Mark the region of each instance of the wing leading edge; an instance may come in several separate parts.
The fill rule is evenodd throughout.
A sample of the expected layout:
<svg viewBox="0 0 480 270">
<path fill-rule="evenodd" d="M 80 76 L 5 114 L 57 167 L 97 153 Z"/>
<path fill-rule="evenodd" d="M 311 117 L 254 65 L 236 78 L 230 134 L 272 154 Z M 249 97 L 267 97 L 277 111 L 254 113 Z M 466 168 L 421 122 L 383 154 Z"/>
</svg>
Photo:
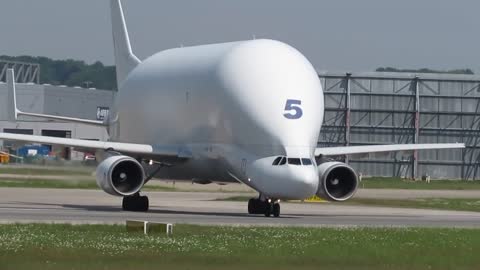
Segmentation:
<svg viewBox="0 0 480 270">
<path fill-rule="evenodd" d="M 149 155 L 167 156 L 176 157 L 187 157 L 187 151 L 183 150 L 178 146 L 172 145 L 152 145 L 144 144 L 126 143 L 116 142 L 96 141 L 77 139 L 61 138 L 44 136 L 26 135 L 6 133 L 0 133 L 0 139 L 7 140 L 29 142 L 58 145 L 97 150 L 112 150 L 125 153 L 131 153 Z"/>
<path fill-rule="evenodd" d="M 465 148 L 465 145 L 462 143 L 442 143 L 440 144 L 407 144 L 385 145 L 375 145 L 353 146 L 331 147 L 316 148 L 315 152 L 315 156 L 323 155 L 324 156 L 346 155 L 355 154 L 362 154 L 371 153 L 386 152 L 401 151 L 424 150 L 447 149 L 454 149 Z"/>
</svg>

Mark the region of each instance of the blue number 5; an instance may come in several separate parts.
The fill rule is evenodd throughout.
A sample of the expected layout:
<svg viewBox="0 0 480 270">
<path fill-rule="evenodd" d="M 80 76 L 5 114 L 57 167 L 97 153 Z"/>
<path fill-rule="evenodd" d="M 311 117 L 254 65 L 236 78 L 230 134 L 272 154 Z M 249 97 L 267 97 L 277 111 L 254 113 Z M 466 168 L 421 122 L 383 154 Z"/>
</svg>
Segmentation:
<svg viewBox="0 0 480 270">
<path fill-rule="evenodd" d="M 289 99 L 286 101 L 284 117 L 285 116 L 288 119 L 298 119 L 302 117 L 303 113 L 303 112 L 300 106 L 302 101 L 298 100 Z"/>
</svg>

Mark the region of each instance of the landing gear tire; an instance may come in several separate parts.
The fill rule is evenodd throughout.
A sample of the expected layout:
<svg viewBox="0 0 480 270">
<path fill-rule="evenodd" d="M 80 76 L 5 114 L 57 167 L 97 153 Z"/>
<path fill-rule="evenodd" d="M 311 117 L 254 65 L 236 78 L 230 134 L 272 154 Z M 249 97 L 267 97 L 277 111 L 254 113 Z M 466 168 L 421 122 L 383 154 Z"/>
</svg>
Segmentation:
<svg viewBox="0 0 480 270">
<path fill-rule="evenodd" d="M 266 216 L 266 217 L 270 217 L 272 214 L 275 218 L 280 216 L 280 206 L 279 202 L 270 202 L 261 200 L 259 199 L 253 198 L 248 201 L 248 213 L 251 214 L 262 214 Z"/>
<path fill-rule="evenodd" d="M 122 205 L 122 209 L 125 211 L 142 212 L 147 212 L 149 208 L 149 200 L 147 196 L 134 195 L 132 196 L 123 197 Z"/>
<path fill-rule="evenodd" d="M 275 217 L 279 217 L 280 215 L 280 204 L 278 203 L 274 203 L 272 208 L 273 216 Z"/>
<path fill-rule="evenodd" d="M 273 208 L 271 204 L 272 203 L 266 202 L 265 203 L 265 209 L 264 213 L 265 217 L 270 217 L 272 213 L 272 208 Z"/>
<path fill-rule="evenodd" d="M 255 214 L 257 212 L 256 209 L 256 199 L 251 198 L 248 202 L 248 213 L 251 214 Z"/>
<path fill-rule="evenodd" d="M 265 202 L 259 199 L 258 199 L 253 198 L 249 200 L 248 205 L 248 213 L 251 214 L 264 214 L 265 210 Z"/>
</svg>

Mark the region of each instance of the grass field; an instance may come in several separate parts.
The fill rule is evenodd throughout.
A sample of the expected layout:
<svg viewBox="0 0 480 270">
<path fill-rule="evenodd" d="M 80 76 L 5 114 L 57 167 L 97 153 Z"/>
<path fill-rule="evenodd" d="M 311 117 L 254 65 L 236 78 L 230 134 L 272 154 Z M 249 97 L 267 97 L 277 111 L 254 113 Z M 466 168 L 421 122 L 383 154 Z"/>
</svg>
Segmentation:
<svg viewBox="0 0 480 270">
<path fill-rule="evenodd" d="M 73 181 L 53 180 L 36 179 L 0 179 L 0 187 L 14 187 L 37 188 L 48 188 L 71 189 L 94 189 L 98 188 L 94 181 L 79 181 L 71 180 Z"/>
<path fill-rule="evenodd" d="M 321 202 L 327 204 L 350 205 L 360 205 L 377 206 L 394 207 L 409 208 L 428 209 L 447 210 L 480 212 L 480 198 L 477 199 L 473 198 L 469 199 L 461 198 L 463 199 L 439 198 L 406 199 L 402 200 L 394 199 L 376 199 L 354 198 L 344 202 L 340 202 L 336 203 L 327 201 Z M 227 198 L 217 199 L 223 201 L 234 201 L 247 202 L 252 196 L 233 196 Z"/>
<path fill-rule="evenodd" d="M 48 181 L 44 179 L 34 179 L 36 175 L 41 176 L 63 176 L 68 177 L 81 176 L 83 177 L 88 176 L 93 178 L 92 173 L 93 169 L 86 167 L 71 170 L 67 168 L 44 168 L 40 167 L 36 168 L 26 167 L 27 168 L 15 167 L 0 167 L 0 174 L 21 175 L 25 175 L 32 176 L 32 178 L 22 182 L 11 179 L 7 179 L 0 177 L 0 187 L 15 187 L 58 188 L 95 188 L 91 183 L 79 183 L 82 181 L 65 181 L 62 183 L 55 183 L 56 181 Z M 429 190 L 480 190 L 480 181 L 441 180 L 433 180 L 429 183 L 422 181 L 414 181 L 397 178 L 364 178 L 360 184 L 360 188 L 377 189 L 406 189 Z M 1 183 L 6 180 L 13 183 Z"/>
<path fill-rule="evenodd" d="M 0 179 L 0 187 L 31 188 L 43 188 L 66 189 L 99 189 L 95 181 L 85 180 L 78 181 L 74 180 L 65 181 L 63 180 L 55 180 L 33 179 L 13 179 L 15 180 L 7 179 Z M 172 187 L 159 186 L 146 184 L 142 190 L 149 191 L 176 191 L 176 189 Z"/>
<path fill-rule="evenodd" d="M 399 189 L 432 190 L 476 190 L 480 189 L 480 181 L 461 181 L 437 180 L 429 184 L 425 182 L 417 181 L 417 182 L 391 178 L 377 178 L 373 179 L 366 179 L 361 182 L 360 187 L 362 188 L 377 189 Z M 84 180 L 80 181 L 67 181 L 55 180 L 35 179 L 34 177 L 27 179 L 13 179 L 0 177 L 0 187 L 21 187 L 44 188 L 88 188 L 86 189 L 96 188 L 94 181 L 88 181 Z M 73 180 L 75 175 L 72 176 Z"/>
<path fill-rule="evenodd" d="M 429 183 L 422 181 L 414 181 L 391 177 L 369 177 L 362 180 L 360 184 L 360 188 L 377 189 L 414 189 L 423 190 L 427 189 L 432 190 L 480 190 L 480 181 L 441 180 L 433 180 Z M 96 168 L 91 167 L 40 167 L 42 166 L 34 167 L 0 167 L 0 174 L 20 175 L 37 176 L 48 176 L 89 176 L 93 178 L 92 173 Z M 16 188 L 20 185 L 27 188 L 30 183 L 32 187 L 59 188 L 91 188 L 91 184 L 84 184 L 74 180 L 73 183 L 80 183 L 77 185 L 70 183 L 66 184 L 50 183 L 50 181 L 33 181 L 34 179 L 28 179 L 32 181 L 25 181 L 24 183 L 15 183 L 11 185 Z M 11 184 L 5 184 L 0 182 L 0 187 L 7 187 Z"/>
<path fill-rule="evenodd" d="M 433 180 L 429 183 L 422 181 L 418 181 L 406 180 L 399 178 L 386 178 L 377 177 L 373 178 L 364 178 L 360 183 L 360 188 L 377 189 L 407 189 L 430 190 L 476 190 L 480 189 L 480 181 L 451 180 Z"/>
<path fill-rule="evenodd" d="M 437 198 L 415 199 L 407 199 L 403 200 L 391 199 L 357 199 L 353 199 L 348 201 L 340 204 L 370 205 L 373 206 L 400 207 L 409 208 L 432 209 L 445 210 L 468 211 L 480 212 L 480 199 L 465 199 Z"/>
<path fill-rule="evenodd" d="M 275 228 L 235 227 L 207 227 L 188 225 L 175 225 L 173 236 L 155 235 L 145 236 L 139 233 L 126 233 L 123 226 L 95 225 L 0 225 L 0 269 L 190 269 L 200 270 L 207 269 L 360 269 L 477 269 L 480 264 L 480 230 L 469 229 L 385 228 Z"/>
<path fill-rule="evenodd" d="M 54 167 L 50 168 L 48 167 L 44 168 L 40 167 L 24 167 L 18 166 L 20 167 L 0 167 L 0 174 L 24 175 L 57 175 L 90 176 L 95 169 L 96 168 L 82 167 L 77 168 L 67 167 L 64 168 L 60 167 Z"/>
</svg>

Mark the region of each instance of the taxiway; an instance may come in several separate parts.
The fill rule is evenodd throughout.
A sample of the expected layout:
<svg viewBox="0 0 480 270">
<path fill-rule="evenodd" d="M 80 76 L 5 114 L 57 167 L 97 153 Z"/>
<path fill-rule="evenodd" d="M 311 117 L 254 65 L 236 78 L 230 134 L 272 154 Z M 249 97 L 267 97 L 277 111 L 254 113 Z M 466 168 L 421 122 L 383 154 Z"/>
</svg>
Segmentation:
<svg viewBox="0 0 480 270">
<path fill-rule="evenodd" d="M 0 188 L 0 223 L 24 222 L 87 223 L 123 223 L 128 219 L 176 223 L 201 224 L 214 224 L 221 225 L 225 224 L 245 226 L 251 225 L 298 226 L 401 226 L 454 227 L 480 227 L 480 213 L 459 211 L 447 211 L 344 205 L 325 203 L 282 203 L 282 216 L 278 218 L 267 218 L 263 216 L 253 216 L 246 214 L 246 202 L 220 201 L 224 198 L 239 195 L 234 193 L 192 192 L 145 192 L 150 197 L 151 209 L 148 213 L 125 212 L 121 210 L 121 198 L 107 196 L 101 191 L 91 190 L 34 189 L 26 188 Z"/>
</svg>

